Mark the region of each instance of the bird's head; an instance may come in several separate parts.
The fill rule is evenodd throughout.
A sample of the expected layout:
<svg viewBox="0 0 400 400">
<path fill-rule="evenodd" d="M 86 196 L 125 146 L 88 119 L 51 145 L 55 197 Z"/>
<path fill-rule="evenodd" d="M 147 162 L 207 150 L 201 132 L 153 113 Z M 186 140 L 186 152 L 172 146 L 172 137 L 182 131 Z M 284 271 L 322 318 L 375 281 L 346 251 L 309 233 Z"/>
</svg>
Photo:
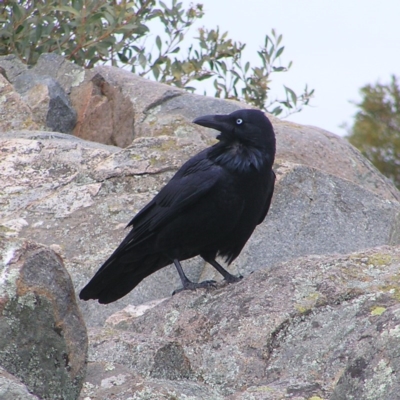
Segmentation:
<svg viewBox="0 0 400 400">
<path fill-rule="evenodd" d="M 217 137 L 218 140 L 229 143 L 238 142 L 245 146 L 249 146 L 261 149 L 267 149 L 272 150 L 275 154 L 275 134 L 271 123 L 262 111 L 251 109 L 242 109 L 227 115 L 207 115 L 195 119 L 192 123 L 217 130 L 221 133 Z"/>
<path fill-rule="evenodd" d="M 258 110 L 239 110 L 227 115 L 207 115 L 197 118 L 193 122 L 199 125 L 218 130 L 220 133 L 216 138 L 221 142 L 210 148 L 209 156 L 217 163 L 233 170 L 244 171 L 249 171 L 253 168 L 259 170 L 265 167 L 271 167 L 274 162 L 275 154 L 275 137 L 274 130 L 271 123 L 262 111 Z"/>
</svg>

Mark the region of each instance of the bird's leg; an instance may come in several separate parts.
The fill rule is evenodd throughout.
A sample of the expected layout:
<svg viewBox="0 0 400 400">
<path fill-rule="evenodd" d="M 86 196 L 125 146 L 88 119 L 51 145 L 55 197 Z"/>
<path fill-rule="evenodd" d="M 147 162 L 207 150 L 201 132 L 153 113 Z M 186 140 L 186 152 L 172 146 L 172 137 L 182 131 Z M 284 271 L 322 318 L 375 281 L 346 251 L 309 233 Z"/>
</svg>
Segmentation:
<svg viewBox="0 0 400 400">
<path fill-rule="evenodd" d="M 173 295 L 180 292 L 184 290 L 194 290 L 198 288 L 204 288 L 215 287 L 215 281 L 209 280 L 211 281 L 205 281 L 198 283 L 191 282 L 187 277 L 184 272 L 180 263 L 178 259 L 174 259 L 174 264 L 177 270 L 181 280 L 183 288 L 173 291 Z"/>
<path fill-rule="evenodd" d="M 202 256 L 202 257 L 205 261 L 209 263 L 222 275 L 223 275 L 225 281 L 229 283 L 232 283 L 240 281 L 243 277 L 241 275 L 238 277 L 231 274 L 226 270 L 214 259 L 210 258 L 206 258 Z"/>
</svg>

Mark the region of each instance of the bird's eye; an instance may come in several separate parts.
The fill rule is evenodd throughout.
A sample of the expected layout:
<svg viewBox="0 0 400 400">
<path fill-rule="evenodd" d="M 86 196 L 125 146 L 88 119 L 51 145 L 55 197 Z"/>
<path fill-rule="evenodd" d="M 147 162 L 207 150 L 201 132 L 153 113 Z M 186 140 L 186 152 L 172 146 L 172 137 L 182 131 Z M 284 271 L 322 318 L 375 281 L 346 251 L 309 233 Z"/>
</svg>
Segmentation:
<svg viewBox="0 0 400 400">
<path fill-rule="evenodd" d="M 236 124 L 239 125 L 241 125 L 243 122 L 243 120 L 239 118 L 236 120 Z"/>
</svg>

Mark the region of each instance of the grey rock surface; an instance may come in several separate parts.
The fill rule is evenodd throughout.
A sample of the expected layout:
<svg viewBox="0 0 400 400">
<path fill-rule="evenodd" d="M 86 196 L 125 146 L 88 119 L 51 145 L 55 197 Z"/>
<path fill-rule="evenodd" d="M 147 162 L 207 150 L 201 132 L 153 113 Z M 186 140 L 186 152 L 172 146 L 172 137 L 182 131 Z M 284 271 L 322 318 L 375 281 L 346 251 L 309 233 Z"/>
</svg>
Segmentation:
<svg viewBox="0 0 400 400">
<path fill-rule="evenodd" d="M 386 244 L 398 244 L 400 240 L 399 203 L 381 197 L 352 182 L 307 166 L 288 163 L 277 164 L 275 169 L 278 176 L 278 184 L 275 191 L 273 205 L 266 221 L 258 227 L 256 237 L 249 243 L 241 257 L 236 264 L 239 270 L 249 274 L 254 266 L 264 260 L 266 266 L 301 255 L 314 254 L 345 253 Z"/>
<path fill-rule="evenodd" d="M 29 72 L 41 76 L 47 76 L 51 77 L 59 83 L 68 95 L 71 93 L 71 89 L 83 82 L 85 69 L 68 61 L 63 57 L 54 53 L 44 53 L 39 58 L 37 63 L 29 69 Z M 11 83 L 14 84 L 17 78 L 28 71 L 28 67 L 24 64 L 14 55 L 8 55 L 6 56 L 0 56 L 0 66 L 4 68 Z"/>
<path fill-rule="evenodd" d="M 67 94 L 70 95 L 73 87 L 77 86 L 83 82 L 85 71 L 85 69 L 76 64 L 68 61 L 63 57 L 54 53 L 43 53 L 39 58 L 35 66 L 31 69 L 35 74 L 43 76 L 50 76 L 56 80 L 62 87 Z"/>
<path fill-rule="evenodd" d="M 34 121 L 34 115 L 29 107 L 6 78 L 0 74 L 0 135 L 4 135 L 4 132 L 17 129 L 39 129 L 40 126 Z"/>
<path fill-rule="evenodd" d="M 12 84 L 13 84 L 16 78 L 22 73 L 26 72 L 28 69 L 27 65 L 23 63 L 22 62 L 17 56 L 13 55 L 9 55 L 5 56 L 0 56 L 0 65 L 6 72 L 7 77 Z"/>
<path fill-rule="evenodd" d="M 377 174 L 376 168 L 356 149 L 345 139 L 322 129 L 311 126 L 305 126 L 272 118 L 277 136 L 278 144 L 277 157 L 280 159 L 322 170 L 327 173 L 349 180 L 375 193 L 384 198 L 400 200 L 400 193 L 390 180 L 380 174 Z"/>
<path fill-rule="evenodd" d="M 114 318 L 102 329 L 90 328 L 89 374 L 84 388 L 90 388 L 92 399 L 106 398 L 111 392 L 110 382 L 113 382 L 112 393 L 121 393 L 117 399 L 138 398 L 145 392 L 157 398 L 156 382 L 167 381 L 175 391 L 177 399 L 185 399 L 184 392 L 195 384 L 214 392 L 211 398 L 276 400 L 286 398 L 305 399 L 396 399 L 400 388 L 398 376 L 400 369 L 400 289 L 398 277 L 400 272 L 400 247 L 391 248 L 387 246 L 344 256 L 308 256 L 258 271 L 236 284 L 221 287 L 217 290 L 180 293 L 148 310 L 141 316 Z M 208 398 L 200 391 L 192 393 L 193 399 Z M 125 385 L 130 380 L 129 396 Z"/>
<path fill-rule="evenodd" d="M 77 115 L 75 110 L 72 106 L 69 98 L 59 83 L 53 78 L 47 75 L 39 75 L 34 73 L 29 70 L 20 74 L 14 81 L 14 87 L 18 93 L 22 96 L 24 100 L 33 112 L 35 121 L 40 126 L 44 126 L 53 131 L 65 133 L 71 133 L 76 123 Z"/>
<path fill-rule="evenodd" d="M 52 250 L 33 242 L 10 239 L 0 236 L 0 275 L 1 279 L 0 292 L 0 364 L 4 370 L 18 378 L 32 394 L 44 399 L 75 399 L 79 394 L 86 371 L 87 337 L 85 325 L 76 303 L 74 289 L 69 275 L 65 269 L 61 260 Z M 7 393 L 7 377 L 3 374 L 0 389 Z M 19 389 L 13 384 L 12 393 Z"/>
<path fill-rule="evenodd" d="M 5 400 L 40 400 L 38 397 L 30 393 L 25 385 L 19 380 L 14 376 L 10 374 L 2 368 L 0 366 L 0 399 Z"/>
</svg>

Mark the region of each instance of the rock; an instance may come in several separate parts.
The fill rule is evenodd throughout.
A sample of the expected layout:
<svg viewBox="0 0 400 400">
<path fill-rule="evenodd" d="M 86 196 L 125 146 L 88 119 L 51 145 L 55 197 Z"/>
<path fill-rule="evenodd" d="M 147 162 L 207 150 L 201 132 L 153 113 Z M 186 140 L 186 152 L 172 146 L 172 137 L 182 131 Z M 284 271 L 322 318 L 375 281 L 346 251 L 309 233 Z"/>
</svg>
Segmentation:
<svg viewBox="0 0 400 400">
<path fill-rule="evenodd" d="M 82 84 L 72 90 L 71 99 L 73 105 L 78 111 L 78 121 L 73 133 L 74 135 L 84 139 L 117 146 L 122 147 L 126 147 L 131 144 L 134 138 L 134 111 L 133 106 L 129 99 L 123 95 L 121 89 L 108 83 L 100 74 L 96 74 Z"/>
<path fill-rule="evenodd" d="M 230 112 L 244 106 L 238 103 L 188 94 L 177 89 L 140 78 L 128 72 L 110 67 L 100 67 L 84 73 L 58 56 L 42 56 L 34 74 L 44 73 L 47 62 L 53 78 L 59 77 L 62 70 L 67 77 L 63 84 L 66 91 L 70 90 L 72 97 L 87 90 L 88 99 L 81 101 L 98 116 L 91 121 L 108 126 L 107 130 L 112 133 L 115 120 L 109 125 L 101 118 L 109 112 L 110 116 L 125 101 L 125 114 L 132 114 L 136 138 L 131 146 L 122 151 L 115 147 L 98 145 L 67 136 L 38 132 L 5 134 L 1 147 L 4 156 L 0 162 L 6 180 L 1 183 L 2 223 L 7 235 L 34 237 L 45 244 L 58 246 L 64 257 L 77 289 L 81 288 L 125 235 L 123 228 L 132 217 L 168 180 L 183 161 L 213 142 L 211 131 L 189 123 L 194 117 L 215 112 Z M 275 168 L 279 178 L 271 210 L 265 223 L 259 227 L 240 257 L 232 267 L 232 271 L 247 274 L 263 265 L 272 265 L 277 262 L 309 254 L 344 253 L 384 244 L 398 244 L 398 191 L 344 140 L 322 130 L 281 121 L 271 117 L 277 132 L 278 156 Z M 180 284 L 174 268 L 168 268 L 151 277 L 117 306 L 98 307 L 88 302 L 82 306 L 89 323 L 103 323 L 108 316 L 123 307 L 169 296 Z M 212 275 L 213 270 L 206 268 L 201 260 L 196 259 L 185 263 L 193 280 Z M 103 141 L 117 141 L 112 135 Z M 98 95 L 98 108 L 93 102 Z"/>
<path fill-rule="evenodd" d="M 139 317 L 149 310 L 153 308 L 162 302 L 169 298 L 164 299 L 158 299 L 142 304 L 136 306 L 132 305 L 129 305 L 120 311 L 110 316 L 105 322 L 105 326 L 110 326 L 114 328 L 122 328 L 127 325 L 125 323 L 133 318 Z"/>
<path fill-rule="evenodd" d="M 200 137 L 197 142 L 173 136 L 161 136 L 135 139 L 133 145 L 125 149 L 97 144 L 66 135 L 37 132 L 15 132 L 3 136 L 0 142 L 1 153 L 0 166 L 4 179 L 0 183 L 0 225 L 7 236 L 34 238 L 43 244 L 59 248 L 78 292 L 126 235 L 124 228 L 134 214 L 142 208 L 172 176 L 183 161 L 206 146 L 209 139 Z M 252 271 L 303 255 L 316 254 L 345 253 L 386 244 L 400 243 L 398 214 L 400 207 L 394 196 L 389 200 L 390 189 L 381 196 L 366 189 L 356 183 L 311 167 L 279 160 L 275 167 L 278 179 L 270 213 L 263 224 L 259 226 L 240 256 L 230 268 L 231 272 L 247 275 Z M 170 296 L 172 291 L 180 287 L 180 281 L 174 267 L 168 267 L 149 277 L 127 296 L 115 303 L 105 306 L 92 302 L 79 302 L 88 324 L 100 326 L 112 314 L 130 304 L 136 305 Z M 193 280 L 215 277 L 213 268 L 206 266 L 200 258 L 184 262 L 184 268 Z M 382 177 L 376 172 L 377 180 Z"/>
<path fill-rule="evenodd" d="M 0 75 L 0 135 L 7 131 L 17 129 L 38 129 L 39 125 L 34 120 L 34 116 L 31 110 L 16 91 L 7 79 L 2 75 Z"/>
<path fill-rule="evenodd" d="M 36 74 L 42 76 L 50 76 L 59 83 L 67 95 L 70 95 L 73 88 L 77 86 L 83 82 L 86 70 L 82 67 L 65 59 L 65 58 L 55 53 L 45 53 L 40 55 L 36 65 L 35 64 L 31 70 Z"/>
<path fill-rule="evenodd" d="M 334 175 L 329 175 L 317 169 L 285 162 L 275 167 L 278 179 L 271 209 L 265 222 L 258 227 L 255 237 L 249 242 L 241 256 L 235 264 L 239 271 L 248 274 L 263 262 L 268 266 L 302 255 L 317 254 L 347 253 L 366 248 L 387 244 L 400 244 L 400 236 L 399 203 L 393 199 L 388 200 L 373 193 L 363 187 Z"/>
<path fill-rule="evenodd" d="M 0 364 L 4 370 L 20 380 L 32 394 L 44 399 L 74 399 L 78 397 L 86 371 L 87 337 L 85 325 L 76 303 L 74 291 L 71 280 L 59 256 L 49 249 L 29 241 L 12 240 L 1 237 L 0 244 L 0 305 L 1 309 L 0 326 Z M 24 393 L 24 388 L 7 375 L 2 374 L 0 388 L 5 393 Z M 9 390 L 5 384 L 11 379 Z"/>
<path fill-rule="evenodd" d="M 5 56 L 0 56 L 0 66 L 3 68 L 10 83 L 13 84 L 16 78 L 22 73 L 26 72 L 28 69 L 27 65 L 23 63 L 22 62 L 17 56 L 13 55 L 7 55 Z"/>
<path fill-rule="evenodd" d="M 230 112 L 245 107 L 237 103 L 204 97 L 202 105 L 195 104 L 198 97 L 190 94 L 183 90 L 171 88 L 171 86 L 153 82 L 136 76 L 130 72 L 110 67 L 97 67 L 92 71 L 87 71 L 85 75 L 85 82 L 76 87 L 72 88 L 71 98 L 74 108 L 78 110 L 78 123 L 74 131 L 74 135 L 89 140 L 126 147 L 131 144 L 134 138 L 154 136 L 173 135 L 177 137 L 188 138 L 198 143 L 211 139 L 207 131 L 190 123 L 192 119 L 211 109 L 217 112 Z"/>
<path fill-rule="evenodd" d="M 100 75 L 107 81 L 120 88 L 125 96 L 130 99 L 135 111 L 135 137 L 142 137 L 168 135 L 190 138 L 196 142 L 199 137 L 206 138 L 215 137 L 215 132 L 191 124 L 192 119 L 207 114 L 226 114 L 242 108 L 249 108 L 247 104 L 191 94 L 184 90 L 141 78 L 127 71 L 112 67 L 95 67 L 94 72 Z"/>
<path fill-rule="evenodd" d="M 42 77 L 50 76 L 58 82 L 71 97 L 73 105 L 78 113 L 78 123 L 73 133 L 85 139 L 126 147 L 132 142 L 133 138 L 166 135 L 182 138 L 188 138 L 199 145 L 212 143 L 210 138 L 215 137 L 215 133 L 208 129 L 190 124 L 194 118 L 209 113 L 229 113 L 238 109 L 250 107 L 246 104 L 190 94 L 183 90 L 141 78 L 127 71 L 112 67 L 97 67 L 92 70 L 86 70 L 55 54 L 43 54 L 30 72 Z M 388 199 L 400 200 L 399 192 L 388 179 L 376 173 L 376 169 L 356 150 L 344 139 L 318 128 L 289 123 L 270 116 L 276 129 L 278 142 L 277 161 L 283 160 L 316 168 L 356 183 L 375 193 Z M 12 83 L 22 74 L 26 73 L 26 67 L 13 56 L 2 56 L 0 60 L 0 64 L 7 72 Z"/>
<path fill-rule="evenodd" d="M 68 61 L 63 57 L 54 53 L 45 53 L 40 55 L 39 59 L 35 65 L 29 69 L 29 72 L 39 76 L 45 76 L 50 77 L 57 81 L 68 95 L 71 93 L 71 89 L 83 82 L 85 74 L 85 69 L 73 63 Z M 28 71 L 28 67 L 24 64 L 14 55 L 8 55 L 6 56 L 0 56 L 0 65 L 6 72 L 10 81 L 13 85 L 18 76 Z"/>
<path fill-rule="evenodd" d="M 26 123 L 22 126 L 11 127 L 11 129 L 29 129 L 33 130 L 47 128 L 53 131 L 65 133 L 71 133 L 76 123 L 77 116 L 68 96 L 73 86 L 79 84 L 83 79 L 84 73 L 84 69 L 67 61 L 62 57 L 55 54 L 44 54 L 39 57 L 38 63 L 32 68 L 28 70 L 26 66 L 18 59 L 14 56 L 0 56 L 0 65 L 5 71 L 11 83 L 15 89 L 22 97 L 24 104 L 31 112 L 34 124 Z M 13 112 L 20 115 L 22 106 L 11 103 L 8 107 L 12 107 Z"/>
<path fill-rule="evenodd" d="M 175 391 L 177 399 L 185 399 L 184 393 L 177 388 L 177 381 L 186 388 L 194 384 L 214 392 L 205 398 L 202 393 L 192 392 L 193 399 L 213 398 L 274 400 L 279 398 L 314 399 L 395 399 L 400 388 L 396 374 L 400 367 L 400 306 L 399 299 L 400 247 L 383 247 L 344 256 L 310 256 L 286 262 L 271 268 L 258 271 L 236 284 L 209 291 L 183 292 L 147 311 L 144 315 L 125 320 L 124 329 L 90 329 L 89 374 L 86 386 L 91 388 L 91 399 L 101 399 L 106 382 L 115 381 L 113 389 L 117 399 L 142 398 L 142 393 L 153 393 L 155 383 L 160 379 L 166 393 L 168 381 Z M 125 383 L 129 376 L 129 396 Z"/>
<path fill-rule="evenodd" d="M 277 133 L 278 154 L 274 168 L 278 177 L 271 209 L 229 271 L 246 276 L 238 284 L 227 286 L 219 282 L 217 290 L 181 293 L 171 298 L 171 292 L 181 285 L 174 267 L 167 267 L 148 277 L 125 298 L 108 305 L 78 302 L 90 330 L 90 361 L 81 399 L 157 399 L 165 397 L 180 399 L 323 399 L 396 398 L 400 386 L 395 372 L 399 370 L 399 323 L 400 207 L 398 190 L 345 140 L 318 128 L 289 123 L 270 117 Z M 0 363 L 7 372 L 0 371 L 0 391 L 4 382 L 17 394 L 26 390 L 40 398 L 62 398 L 41 392 L 54 389 L 51 379 L 35 379 L 44 369 L 33 372 L 34 363 L 20 369 L 22 356 L 14 356 L 24 346 L 11 347 L 2 334 L 30 344 L 35 331 L 42 334 L 35 349 L 43 349 L 40 367 L 56 369 L 59 390 L 76 397 L 83 378 L 85 345 L 82 323 L 61 259 L 71 276 L 76 293 L 82 288 L 125 236 L 124 227 L 173 175 L 185 160 L 215 141 L 216 132 L 191 124 L 194 117 L 207 114 L 228 113 L 248 105 L 190 94 L 178 89 L 143 79 L 113 67 L 98 67 L 88 72 L 56 55 L 42 55 L 37 65 L 29 71 L 12 56 L 0 57 L 1 87 L 8 108 L 1 109 L 0 164 L 0 225 L 2 254 L 10 255 L 8 248 L 15 248 L 16 261 L 5 258 L 20 279 L 4 286 L 0 304 L 37 330 L 20 330 L 11 336 L 4 311 L 0 324 Z M 30 73 L 61 86 L 79 112 L 75 133 L 93 141 L 86 141 L 74 136 L 45 131 L 37 124 L 24 122 L 44 112 L 26 97 L 29 107 L 9 83 L 22 82 Z M 194 280 L 215 278 L 215 271 L 198 258 L 183 262 L 189 277 Z M 68 354 L 70 369 L 49 363 L 44 345 L 55 341 L 56 354 Z M 68 332 L 59 311 L 75 316 Z M 36 282 L 27 272 L 33 259 L 38 265 Z M 45 326 L 65 327 L 61 336 Z M 35 353 L 31 361 L 37 361 L 40 354 Z M 65 298 L 71 307 L 65 312 Z M 45 388 L 38 383 L 51 382 Z M 43 99 L 49 98 L 46 87 Z M 394 246 L 366 249 L 384 245 Z"/>
<path fill-rule="evenodd" d="M 208 129 L 191 125 L 193 119 L 202 115 L 218 113 L 226 114 L 241 108 L 249 108 L 247 104 L 190 94 L 177 88 L 144 79 L 128 72 L 114 67 L 97 67 L 92 71 L 85 73 L 90 76 L 94 74 L 109 86 L 120 89 L 124 100 L 119 102 L 122 108 L 127 110 L 124 115 L 134 115 L 134 137 L 142 137 L 166 135 L 188 138 L 198 142 L 200 138 L 204 142 L 210 143 L 210 138 L 215 137 L 215 132 Z M 269 116 L 273 122 L 277 135 L 277 160 L 284 160 L 313 167 L 356 183 L 375 193 L 390 199 L 394 198 L 399 201 L 400 195 L 398 191 L 390 181 L 381 175 L 376 175 L 376 169 L 352 146 L 344 139 L 318 128 L 291 123 Z M 84 138 L 110 144 L 104 141 L 104 128 L 91 130 Z M 102 113 L 102 115 L 97 114 L 96 125 L 106 127 L 110 125 L 110 113 Z M 81 86 L 77 86 L 74 90 L 78 98 L 83 98 Z M 110 126 L 108 130 L 110 138 L 113 132 Z M 95 136 L 95 131 L 99 132 L 99 140 Z M 76 109 L 83 109 L 76 103 Z M 128 111 L 131 104 L 133 111 Z M 127 106 L 123 105 L 128 102 Z"/>
<path fill-rule="evenodd" d="M 202 399 L 223 400 L 224 398 L 216 391 L 204 384 L 187 380 L 174 380 L 174 381 L 163 379 L 148 378 L 144 381 L 141 377 L 135 374 L 125 366 L 110 364 L 100 362 L 98 363 L 91 363 L 88 370 L 87 379 L 82 390 L 80 399 L 102 400 L 106 399 L 121 400 L 135 399 L 136 400 L 157 400 L 162 399 L 191 400 Z"/>
<path fill-rule="evenodd" d="M 45 126 L 53 131 L 65 133 L 71 133 L 76 123 L 76 112 L 72 106 L 69 98 L 59 83 L 51 77 L 45 75 L 43 76 L 30 72 L 26 72 L 20 74 L 14 81 L 15 88 L 32 110 L 35 122 L 40 126 Z"/>
<path fill-rule="evenodd" d="M 71 88 L 71 99 L 73 106 L 78 111 L 78 122 L 73 134 L 79 137 L 88 140 L 125 147 L 131 144 L 134 138 L 142 137 L 170 135 L 183 138 L 189 138 L 198 143 L 205 140 L 210 140 L 210 132 L 190 123 L 197 116 L 203 115 L 211 110 L 215 113 L 228 113 L 248 106 L 240 103 L 205 97 L 199 105 L 198 96 L 186 93 L 186 91 L 138 77 L 127 71 L 111 67 L 97 67 L 92 70 L 84 71 L 85 77 L 82 83 Z"/>
<path fill-rule="evenodd" d="M 14 376 L 10 374 L 6 371 L 0 367 L 0 399 L 7 400 L 40 400 L 38 397 L 30 393 L 25 385 L 19 380 Z"/>
<path fill-rule="evenodd" d="M 381 196 L 390 200 L 394 198 L 398 201 L 400 200 L 400 193 L 390 180 L 380 174 L 376 174 L 376 168 L 354 147 L 345 139 L 322 129 L 311 126 L 305 126 L 280 120 L 270 116 L 274 125 L 277 136 L 278 146 L 277 155 L 278 159 L 284 160 L 318 169 L 328 173 L 351 181 Z"/>
</svg>

